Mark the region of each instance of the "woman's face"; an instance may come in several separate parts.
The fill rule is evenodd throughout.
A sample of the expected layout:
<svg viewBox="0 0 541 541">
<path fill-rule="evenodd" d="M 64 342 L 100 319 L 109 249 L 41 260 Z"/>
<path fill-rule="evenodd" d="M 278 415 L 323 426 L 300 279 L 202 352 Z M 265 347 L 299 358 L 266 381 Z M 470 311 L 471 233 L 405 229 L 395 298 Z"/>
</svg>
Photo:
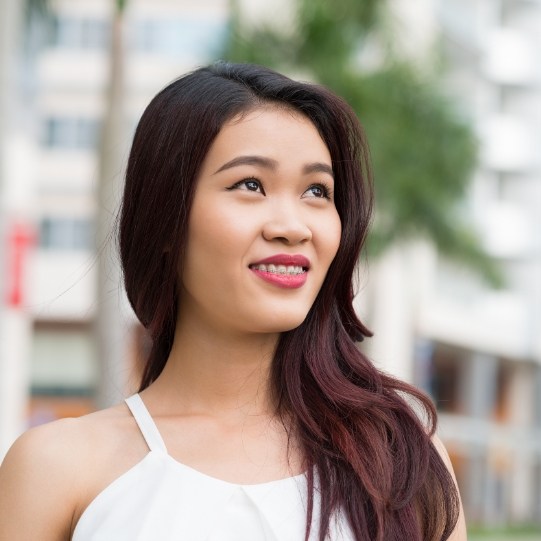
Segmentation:
<svg viewBox="0 0 541 541">
<path fill-rule="evenodd" d="M 218 330 L 245 333 L 277 333 L 295 328 L 303 322 L 319 291 L 328 269 L 338 249 L 342 226 L 333 199 L 334 183 L 329 151 L 313 124 L 305 117 L 289 110 L 269 107 L 255 110 L 224 125 L 211 147 L 204 161 L 198 178 L 189 223 L 187 248 L 181 277 L 179 322 L 184 318 L 195 318 L 196 325 L 208 325 Z"/>
</svg>

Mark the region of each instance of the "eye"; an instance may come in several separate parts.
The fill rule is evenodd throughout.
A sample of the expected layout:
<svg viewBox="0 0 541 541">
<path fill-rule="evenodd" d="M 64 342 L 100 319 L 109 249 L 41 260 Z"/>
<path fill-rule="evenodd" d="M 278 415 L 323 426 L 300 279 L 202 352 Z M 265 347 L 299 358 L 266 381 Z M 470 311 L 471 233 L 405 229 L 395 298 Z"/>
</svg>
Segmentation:
<svg viewBox="0 0 541 541">
<path fill-rule="evenodd" d="M 251 177 L 252 178 L 243 179 L 226 189 L 230 191 L 235 190 L 239 190 L 255 192 L 265 195 L 265 192 L 261 183 L 258 179 Z"/>
<path fill-rule="evenodd" d="M 330 199 L 330 188 L 326 184 L 320 183 L 312 185 L 304 192 L 303 196 L 306 195 L 309 197 L 319 198 Z"/>
</svg>

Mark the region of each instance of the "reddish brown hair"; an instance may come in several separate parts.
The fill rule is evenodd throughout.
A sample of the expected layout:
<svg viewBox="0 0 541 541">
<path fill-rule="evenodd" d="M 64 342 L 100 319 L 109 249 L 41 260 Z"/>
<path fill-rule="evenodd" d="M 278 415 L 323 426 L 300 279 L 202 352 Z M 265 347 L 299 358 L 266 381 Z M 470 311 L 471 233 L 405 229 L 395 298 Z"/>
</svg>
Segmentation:
<svg viewBox="0 0 541 541">
<path fill-rule="evenodd" d="M 343 226 L 339 249 L 318 295 L 304 322 L 297 328 L 282 334 L 273 360 L 272 381 L 279 413 L 299 438 L 308 474 L 309 496 L 306 539 L 310 530 L 315 482 L 321 491 L 320 541 L 324 540 L 333 513 L 340 510 L 346 515 L 357 540 L 402 541 L 447 540 L 458 517 L 458 496 L 452 479 L 429 437 L 435 432 L 436 412 L 430 400 L 415 388 L 378 371 L 357 347 L 355 342 L 370 334 L 354 313 L 352 279 L 369 224 L 372 207 L 372 193 L 367 145 L 355 114 L 343 100 L 318 85 L 300 83 L 263 67 L 245 64 L 218 63 L 181 77 L 161 91 L 150 103 L 138 124 L 128 164 L 120 227 L 120 249 L 127 295 L 137 315 L 154 341 L 140 387 L 144 389 L 160 375 L 172 347 L 178 307 L 177 285 L 186 243 L 187 225 L 198 172 L 211 144 L 226 121 L 264 104 L 278 104 L 296 110 L 311 120 L 330 150 L 335 178 L 335 202 Z M 423 425 L 409 403 L 414 399 L 427 417 Z"/>
</svg>

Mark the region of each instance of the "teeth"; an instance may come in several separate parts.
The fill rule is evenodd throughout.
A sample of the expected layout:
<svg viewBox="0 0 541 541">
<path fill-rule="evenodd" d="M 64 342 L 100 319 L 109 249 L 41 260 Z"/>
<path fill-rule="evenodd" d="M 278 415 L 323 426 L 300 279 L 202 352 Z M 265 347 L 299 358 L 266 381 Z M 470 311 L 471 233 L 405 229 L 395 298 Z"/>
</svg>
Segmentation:
<svg viewBox="0 0 541 541">
<path fill-rule="evenodd" d="M 253 265 L 253 268 L 263 272 L 267 272 L 277 274 L 282 274 L 297 275 L 301 274 L 305 272 L 302 266 L 295 266 L 275 265 L 271 264 L 267 265 L 261 264 Z"/>
</svg>

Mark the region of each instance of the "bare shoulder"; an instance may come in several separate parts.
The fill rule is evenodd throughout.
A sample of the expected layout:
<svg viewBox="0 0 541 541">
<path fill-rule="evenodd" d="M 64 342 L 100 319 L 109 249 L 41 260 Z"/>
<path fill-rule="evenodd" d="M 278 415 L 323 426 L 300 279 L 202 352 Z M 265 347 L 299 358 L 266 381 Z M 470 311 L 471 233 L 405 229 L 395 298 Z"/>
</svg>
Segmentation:
<svg viewBox="0 0 541 541">
<path fill-rule="evenodd" d="M 94 456 L 101 451 L 106 452 L 108 444 L 114 442 L 124 419 L 129 419 L 129 415 L 125 413 L 120 405 L 115 407 L 100 411 L 78 418 L 68 418 L 59 420 L 30 429 L 17 439 L 6 456 L 0 470 L 4 474 L 16 468 L 22 474 L 38 473 L 46 467 L 49 476 L 59 469 L 64 473 L 72 469 L 76 471 L 90 454 Z"/>
<path fill-rule="evenodd" d="M 122 405 L 76 419 L 64 419 L 34 428 L 23 434 L 12 446 L 0 467 L 0 540 L 39 539 L 45 541 L 69 540 L 75 522 L 93 494 L 117 471 L 122 471 L 124 464 L 121 459 L 111 463 L 111 458 L 117 456 L 118 447 L 137 440 L 137 434 L 129 415 Z"/>
<path fill-rule="evenodd" d="M 460 512 L 456 527 L 451 535 L 448 539 L 448 541 L 467 541 L 467 536 L 465 519 L 462 505 L 460 505 Z M 432 441 L 435 447 L 449 471 L 456 485 L 456 479 L 450 458 L 445 446 L 441 440 L 437 435 L 432 436 Z"/>
<path fill-rule="evenodd" d="M 45 540 L 61 540 L 68 539 L 71 525 L 71 518 L 76 505 L 78 468 L 84 458 L 80 455 L 84 449 L 80 436 L 80 423 L 74 419 L 65 419 L 29 430 L 16 441 L 7 454 L 0 468 L 0 540 L 11 540 L 37 538 Z"/>
</svg>

